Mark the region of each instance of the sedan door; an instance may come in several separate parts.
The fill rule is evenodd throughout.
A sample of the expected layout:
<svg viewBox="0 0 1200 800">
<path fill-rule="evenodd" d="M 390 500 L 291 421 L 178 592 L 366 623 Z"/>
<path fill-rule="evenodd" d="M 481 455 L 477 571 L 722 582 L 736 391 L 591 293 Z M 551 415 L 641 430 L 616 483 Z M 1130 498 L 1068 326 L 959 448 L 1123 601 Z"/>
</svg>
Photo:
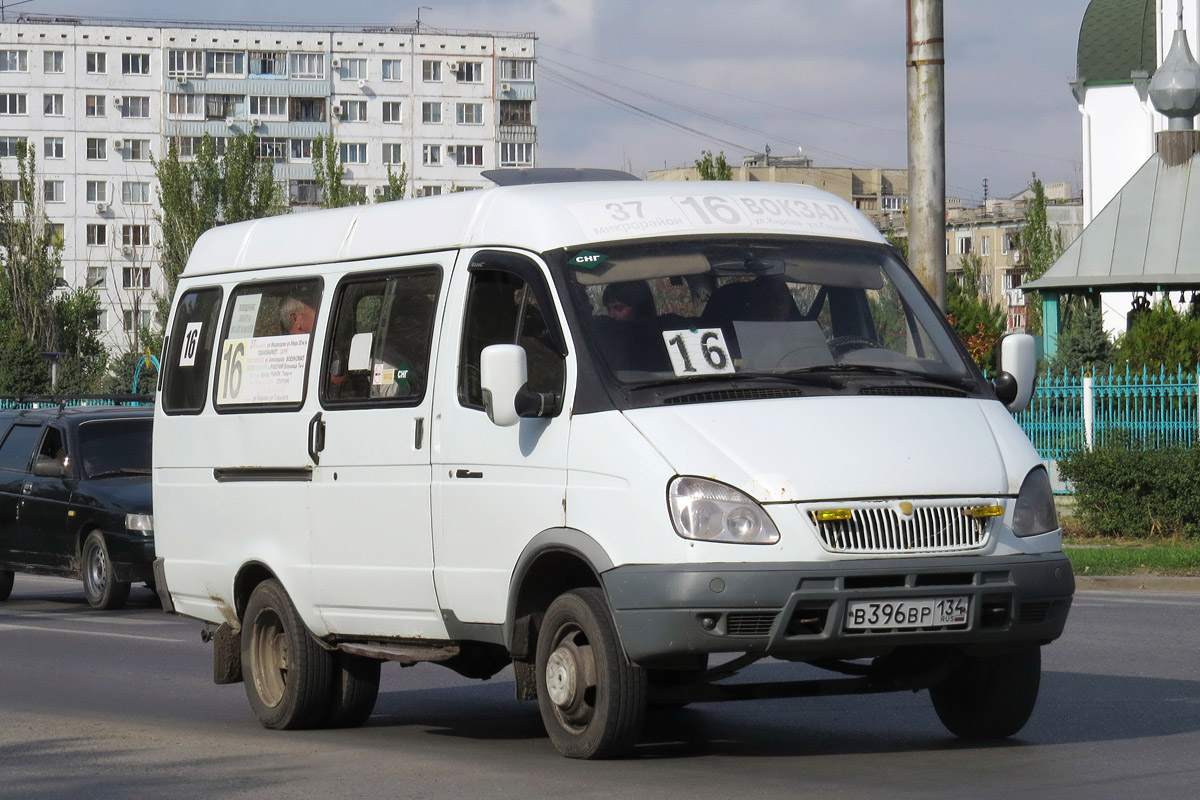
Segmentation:
<svg viewBox="0 0 1200 800">
<path fill-rule="evenodd" d="M 39 565 L 43 563 L 31 549 L 31 544 L 23 534 L 21 516 L 24 509 L 27 485 L 32 492 L 32 486 L 27 480 L 34 450 L 41 440 L 42 426 L 41 422 L 25 423 L 18 422 L 10 428 L 0 446 L 0 560 L 18 564 Z"/>
<path fill-rule="evenodd" d="M 17 529 L 17 537 L 37 564 L 56 569 L 68 569 L 77 559 L 77 543 L 69 526 L 71 490 L 66 479 L 70 464 L 65 430 L 51 423 L 45 427 L 28 472 L 24 477 L 21 488 L 20 514 Z M 33 471 L 41 464 L 43 470 L 56 469 L 59 474 L 38 476 Z"/>
</svg>

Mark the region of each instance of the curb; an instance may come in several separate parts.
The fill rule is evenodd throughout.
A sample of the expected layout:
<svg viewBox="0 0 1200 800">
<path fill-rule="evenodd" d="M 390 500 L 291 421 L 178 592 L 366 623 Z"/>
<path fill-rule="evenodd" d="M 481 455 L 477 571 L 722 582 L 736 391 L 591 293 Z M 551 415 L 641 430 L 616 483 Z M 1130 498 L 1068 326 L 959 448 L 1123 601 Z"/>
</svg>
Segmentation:
<svg viewBox="0 0 1200 800">
<path fill-rule="evenodd" d="M 1200 577 L 1141 575 L 1113 576 L 1082 576 L 1075 574 L 1076 590 L 1085 591 L 1135 591 L 1140 590 L 1158 592 L 1200 592 Z"/>
</svg>

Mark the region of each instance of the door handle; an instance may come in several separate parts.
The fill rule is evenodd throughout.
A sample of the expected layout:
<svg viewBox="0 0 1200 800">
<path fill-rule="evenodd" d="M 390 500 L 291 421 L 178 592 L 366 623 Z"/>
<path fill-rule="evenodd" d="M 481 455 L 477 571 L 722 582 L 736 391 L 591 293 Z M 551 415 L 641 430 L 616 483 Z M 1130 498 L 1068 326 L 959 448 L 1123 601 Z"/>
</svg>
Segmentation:
<svg viewBox="0 0 1200 800">
<path fill-rule="evenodd" d="M 31 495 L 33 487 L 32 483 L 24 483 L 22 487 L 22 495 Z"/>
<path fill-rule="evenodd" d="M 471 471 L 467 469 L 458 469 L 455 474 L 455 478 L 476 479 L 482 479 L 484 474 L 480 471 Z"/>
<path fill-rule="evenodd" d="M 323 449 L 325 445 L 325 424 L 322 418 L 322 413 L 318 411 L 310 421 L 308 432 L 308 453 L 311 459 L 314 464 L 319 464 L 319 454 Z"/>
</svg>

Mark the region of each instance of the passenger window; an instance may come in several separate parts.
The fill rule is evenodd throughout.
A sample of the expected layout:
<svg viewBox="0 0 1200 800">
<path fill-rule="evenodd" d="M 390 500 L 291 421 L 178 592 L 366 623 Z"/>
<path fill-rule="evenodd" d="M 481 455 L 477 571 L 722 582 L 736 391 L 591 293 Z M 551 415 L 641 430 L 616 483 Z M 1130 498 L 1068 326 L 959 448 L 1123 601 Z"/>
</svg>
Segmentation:
<svg viewBox="0 0 1200 800">
<path fill-rule="evenodd" d="M 184 292 L 179 301 L 164 366 L 164 382 L 160 400 L 167 414 L 200 413 L 204 408 L 222 293 L 218 287 Z"/>
<path fill-rule="evenodd" d="M 332 331 L 323 371 L 321 398 L 326 406 L 413 405 L 421 402 L 427 387 L 432 332 L 441 282 L 441 270 L 435 267 L 423 267 L 386 275 L 374 274 L 348 277 L 341 285 L 334 302 Z"/>
<path fill-rule="evenodd" d="M 47 426 L 41 445 L 37 454 L 38 459 L 49 459 L 63 466 L 67 465 L 67 452 L 66 443 L 61 431 L 57 427 Z"/>
<path fill-rule="evenodd" d="M 223 335 L 218 352 L 217 376 L 215 384 L 215 406 L 220 410 L 234 409 L 257 410 L 266 408 L 295 409 L 303 404 L 312 334 L 321 297 L 321 280 L 312 280 L 245 284 L 232 291 L 226 312 Z"/>
<path fill-rule="evenodd" d="M 4 440 L 0 445 L 0 469 L 13 470 L 23 472 L 28 470 L 33 451 L 38 442 L 41 431 L 41 425 L 18 425 L 13 426 Z"/>
<path fill-rule="evenodd" d="M 554 342 L 554 337 L 532 288 L 519 275 L 499 270 L 473 270 L 466 306 L 459 389 L 460 404 L 471 408 L 484 409 L 480 382 L 480 355 L 484 347 L 495 344 L 520 344 L 526 352 L 528 368 L 528 387 L 535 392 L 563 394 L 565 381 L 565 363 Z"/>
</svg>

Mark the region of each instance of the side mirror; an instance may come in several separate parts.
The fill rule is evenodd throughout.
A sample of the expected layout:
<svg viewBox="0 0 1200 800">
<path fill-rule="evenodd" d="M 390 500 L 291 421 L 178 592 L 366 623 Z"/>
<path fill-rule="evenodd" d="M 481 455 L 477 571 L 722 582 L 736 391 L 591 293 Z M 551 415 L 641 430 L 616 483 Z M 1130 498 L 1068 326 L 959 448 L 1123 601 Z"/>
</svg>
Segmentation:
<svg viewBox="0 0 1200 800">
<path fill-rule="evenodd" d="M 480 358 L 480 380 L 484 405 L 490 420 L 498 426 L 508 427 L 517 423 L 520 418 L 516 405 L 517 394 L 527 382 L 527 362 L 525 350 L 521 346 L 512 344 L 503 344 L 484 347 Z"/>
<path fill-rule="evenodd" d="M 66 475 L 66 470 L 61 461 L 55 459 L 49 456 L 39 455 L 35 457 L 32 469 L 32 475 L 39 477 L 62 478 Z"/>
<path fill-rule="evenodd" d="M 1036 380 L 1036 344 L 1034 338 L 1027 334 L 1011 334 L 1001 338 L 1000 349 L 1000 370 L 993 382 L 997 397 L 1012 413 L 1019 413 L 1027 408 L 1031 400 Z"/>
</svg>

